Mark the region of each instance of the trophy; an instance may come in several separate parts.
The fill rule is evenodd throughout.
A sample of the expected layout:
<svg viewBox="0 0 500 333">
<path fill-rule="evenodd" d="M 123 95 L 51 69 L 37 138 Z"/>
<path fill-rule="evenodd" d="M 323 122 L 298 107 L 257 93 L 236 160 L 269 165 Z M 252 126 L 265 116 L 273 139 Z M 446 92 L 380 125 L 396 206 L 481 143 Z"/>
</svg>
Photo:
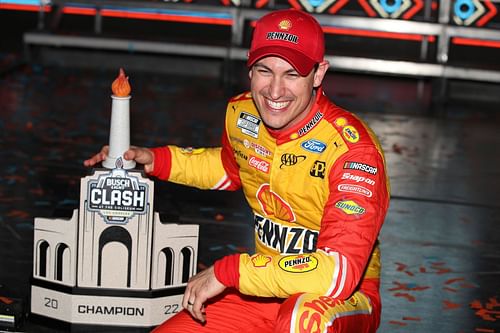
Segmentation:
<svg viewBox="0 0 500 333">
<path fill-rule="evenodd" d="M 147 178 L 141 170 L 135 169 L 135 162 L 125 160 L 122 155 L 129 147 L 130 136 L 129 113 L 131 88 L 124 71 L 120 68 L 120 73 L 112 85 L 112 108 L 108 157 L 102 164 L 103 168 L 93 168 L 88 176 L 81 178 L 79 209 L 74 209 L 71 219 L 44 218 L 36 217 L 34 221 L 33 274 L 31 281 L 31 313 L 45 318 L 49 318 L 75 328 L 82 325 L 143 328 L 149 330 L 182 310 L 182 299 L 187 281 L 196 271 L 198 248 L 199 226 L 192 224 L 179 224 L 162 222 L 158 213 L 153 211 L 154 193 L 154 182 Z"/>
</svg>

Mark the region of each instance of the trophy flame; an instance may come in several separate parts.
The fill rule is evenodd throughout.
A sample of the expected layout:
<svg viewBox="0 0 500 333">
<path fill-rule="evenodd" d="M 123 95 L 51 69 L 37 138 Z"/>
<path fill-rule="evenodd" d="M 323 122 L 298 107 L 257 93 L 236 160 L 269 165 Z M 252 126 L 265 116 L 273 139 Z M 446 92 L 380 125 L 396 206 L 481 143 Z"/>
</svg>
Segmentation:
<svg viewBox="0 0 500 333">
<path fill-rule="evenodd" d="M 113 82 L 111 86 L 112 90 L 112 109 L 109 142 L 109 150 L 108 157 L 102 163 L 103 167 L 110 169 L 120 168 L 127 169 L 133 169 L 136 165 L 135 161 L 124 160 L 123 155 L 130 147 L 130 95 L 131 89 L 128 78 L 125 74 L 124 70 L 120 67 L 119 75 Z"/>
</svg>

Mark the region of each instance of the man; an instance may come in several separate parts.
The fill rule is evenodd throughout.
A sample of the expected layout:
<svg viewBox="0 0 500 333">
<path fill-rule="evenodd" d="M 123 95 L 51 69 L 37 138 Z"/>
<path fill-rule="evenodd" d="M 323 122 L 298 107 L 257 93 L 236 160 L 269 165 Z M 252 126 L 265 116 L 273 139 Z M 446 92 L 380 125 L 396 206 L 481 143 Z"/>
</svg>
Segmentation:
<svg viewBox="0 0 500 333">
<path fill-rule="evenodd" d="M 132 147 L 124 156 L 143 164 L 146 172 L 161 179 L 204 189 L 233 190 L 242 188 L 248 202 L 254 212 L 256 254 L 230 254 L 190 279 L 183 298 L 183 311 L 156 328 L 155 332 L 375 332 L 379 324 L 381 308 L 379 292 L 380 257 L 377 239 L 388 207 L 389 191 L 382 151 L 372 131 L 352 114 L 332 104 L 322 92 L 321 84 L 330 64 L 324 59 L 324 39 L 322 28 L 312 16 L 298 10 L 279 10 L 266 15 L 256 23 L 248 60 L 251 93 L 245 93 L 231 99 L 228 104 L 221 148 L 187 149 L 171 146 L 150 149 Z M 107 157 L 107 147 L 84 164 L 88 166 L 94 165 Z"/>
</svg>

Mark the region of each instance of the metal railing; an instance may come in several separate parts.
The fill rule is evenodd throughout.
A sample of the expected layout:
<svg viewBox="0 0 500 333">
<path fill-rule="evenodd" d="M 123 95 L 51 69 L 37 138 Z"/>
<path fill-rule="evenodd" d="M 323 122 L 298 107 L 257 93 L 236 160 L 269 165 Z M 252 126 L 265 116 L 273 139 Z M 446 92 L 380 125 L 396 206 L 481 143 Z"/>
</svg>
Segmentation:
<svg viewBox="0 0 500 333">
<path fill-rule="evenodd" d="M 331 55 L 326 56 L 333 70 L 420 77 L 424 77 L 492 82 L 500 82 L 500 70 L 489 70 L 467 66 L 453 66 L 448 63 L 451 37 L 460 37 L 500 41 L 500 30 L 450 25 L 451 0 L 440 0 L 437 23 L 376 18 L 318 14 L 314 15 L 323 26 L 328 27 L 358 29 L 380 32 L 422 35 L 434 37 L 437 43 L 435 60 L 426 61 L 428 39 L 424 38 L 421 43 L 421 57 L 413 61 L 390 60 L 372 57 Z M 67 36 L 54 33 L 44 32 L 44 14 L 40 15 L 39 31 L 29 32 L 24 35 L 24 42 L 29 46 L 37 45 L 42 46 L 70 47 L 141 52 L 210 57 L 234 60 L 245 60 L 247 52 L 244 42 L 244 32 L 247 24 L 267 13 L 270 9 L 256 9 L 241 7 L 232 7 L 197 5 L 165 2 L 147 2 L 148 9 L 166 9 L 179 12 L 197 12 L 223 14 L 232 19 L 230 39 L 225 46 L 215 46 L 192 43 L 159 42 L 121 38 L 110 38 L 102 33 L 102 22 L 101 9 L 109 7 L 137 8 L 145 6 L 144 2 L 103 0 L 54 0 L 50 3 L 54 9 L 53 20 L 58 20 L 65 6 L 78 4 L 95 8 L 94 27 L 95 36 Z M 58 22 L 52 22 L 53 26 Z"/>
</svg>

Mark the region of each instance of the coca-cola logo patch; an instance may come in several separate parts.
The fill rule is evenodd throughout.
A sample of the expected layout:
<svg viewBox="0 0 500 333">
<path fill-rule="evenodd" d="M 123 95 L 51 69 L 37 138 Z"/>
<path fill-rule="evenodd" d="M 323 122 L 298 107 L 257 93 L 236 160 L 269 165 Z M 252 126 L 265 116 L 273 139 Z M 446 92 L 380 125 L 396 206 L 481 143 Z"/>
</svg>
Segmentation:
<svg viewBox="0 0 500 333">
<path fill-rule="evenodd" d="M 252 167 L 260 171 L 265 173 L 269 173 L 269 171 L 270 163 L 258 157 L 251 155 L 248 161 L 248 164 Z"/>
</svg>

